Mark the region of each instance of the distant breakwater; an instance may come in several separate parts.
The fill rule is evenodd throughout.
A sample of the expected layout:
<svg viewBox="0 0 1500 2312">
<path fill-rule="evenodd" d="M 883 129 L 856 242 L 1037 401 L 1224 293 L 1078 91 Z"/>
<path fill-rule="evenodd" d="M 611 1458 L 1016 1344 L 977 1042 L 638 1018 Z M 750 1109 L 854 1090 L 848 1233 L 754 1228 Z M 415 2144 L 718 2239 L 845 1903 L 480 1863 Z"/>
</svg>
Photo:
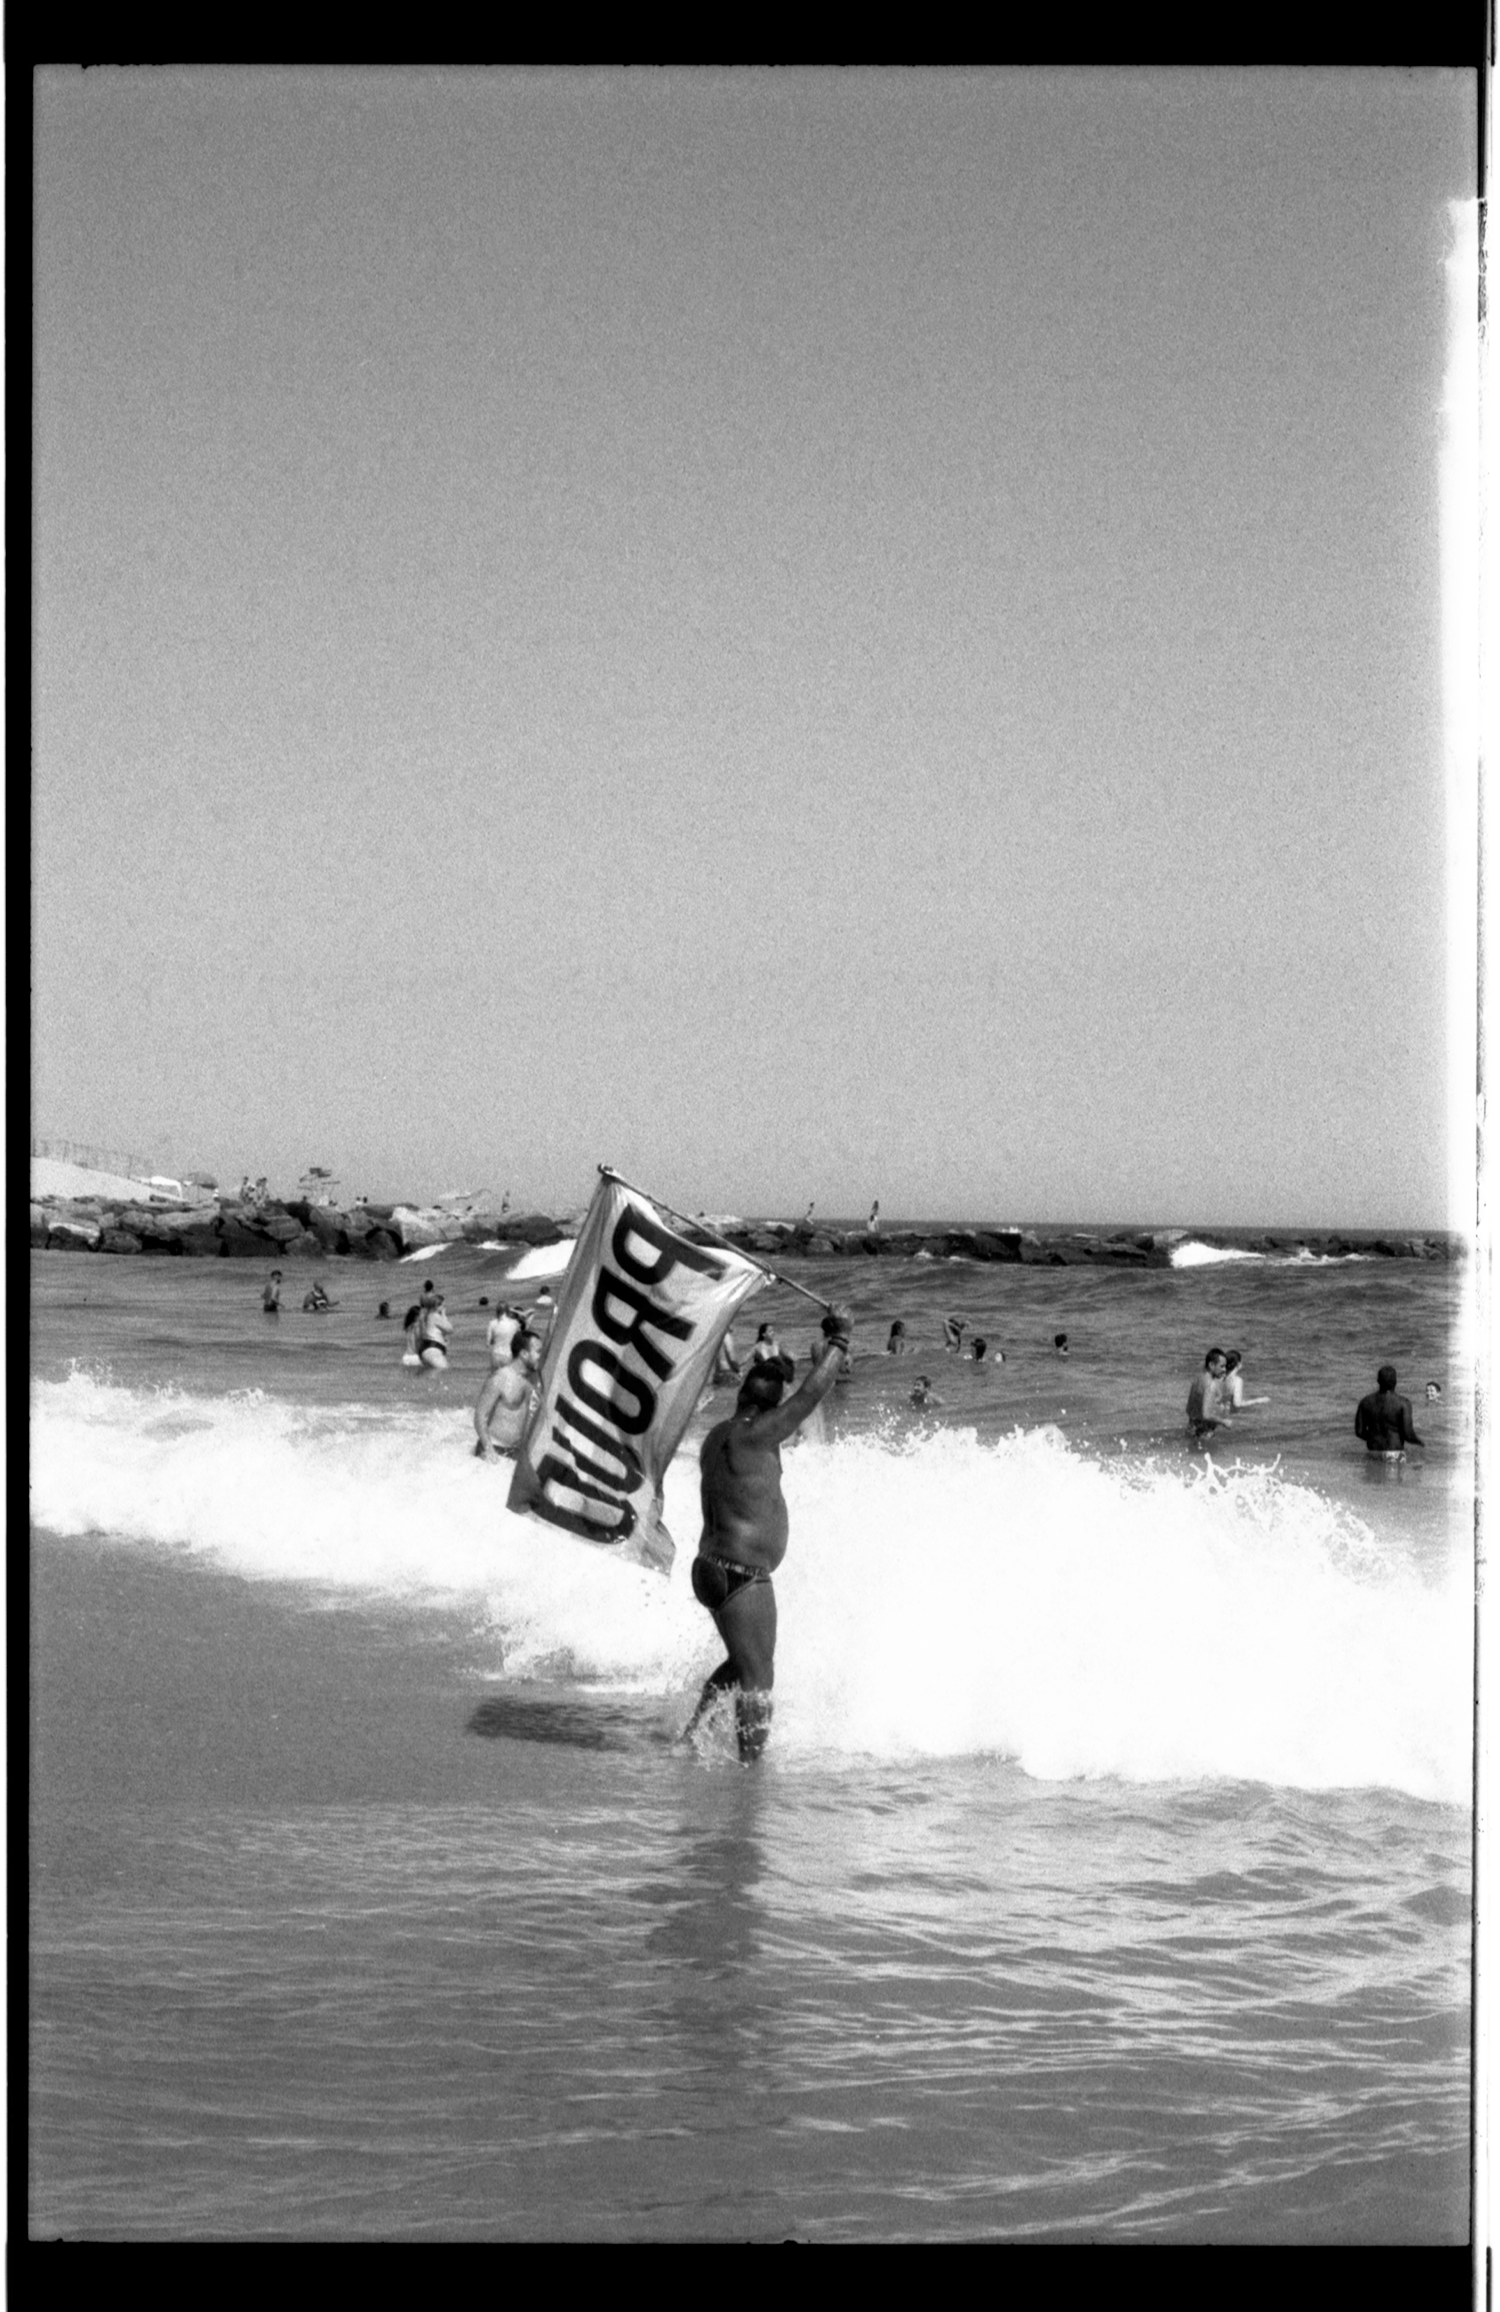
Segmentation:
<svg viewBox="0 0 1500 2312">
<path fill-rule="evenodd" d="M 420 1249 L 456 1242 L 526 1249 L 557 1243 L 573 1233 L 578 1222 L 539 1213 L 453 1215 L 435 1207 L 363 1203 L 342 1209 L 303 1201 L 218 1199 L 214 1205 L 180 1210 L 114 1200 L 56 1198 L 30 1204 L 30 1244 L 49 1251 L 220 1258 L 394 1261 Z M 1065 1266 L 1168 1267 L 1177 1248 L 1188 1242 L 1231 1252 L 1320 1257 L 1369 1256 L 1442 1260 L 1456 1257 L 1457 1240 L 1431 1234 L 1280 1230 L 1269 1232 L 1173 1229 L 1104 1232 L 1057 1228 L 843 1229 L 751 1221 L 722 1228 L 724 1240 L 764 1260 L 811 1257 L 964 1259 L 984 1263 Z"/>
</svg>

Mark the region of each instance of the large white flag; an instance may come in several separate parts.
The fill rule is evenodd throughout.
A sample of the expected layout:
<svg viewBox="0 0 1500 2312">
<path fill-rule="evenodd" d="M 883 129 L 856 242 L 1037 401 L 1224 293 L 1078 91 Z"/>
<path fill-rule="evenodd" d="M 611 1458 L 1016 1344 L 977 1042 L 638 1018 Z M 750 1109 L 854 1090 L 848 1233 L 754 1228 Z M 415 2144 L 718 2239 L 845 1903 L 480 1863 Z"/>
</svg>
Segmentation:
<svg viewBox="0 0 1500 2312">
<path fill-rule="evenodd" d="M 710 1374 L 719 1343 L 741 1303 L 766 1280 L 765 1270 L 725 1248 L 696 1244 L 672 1228 L 651 1200 L 603 1172 L 562 1285 L 539 1381 L 539 1395 L 519 1446 L 507 1504 L 630 1560 L 668 1569 L 675 1549 L 661 1519 L 663 1477 Z"/>
</svg>

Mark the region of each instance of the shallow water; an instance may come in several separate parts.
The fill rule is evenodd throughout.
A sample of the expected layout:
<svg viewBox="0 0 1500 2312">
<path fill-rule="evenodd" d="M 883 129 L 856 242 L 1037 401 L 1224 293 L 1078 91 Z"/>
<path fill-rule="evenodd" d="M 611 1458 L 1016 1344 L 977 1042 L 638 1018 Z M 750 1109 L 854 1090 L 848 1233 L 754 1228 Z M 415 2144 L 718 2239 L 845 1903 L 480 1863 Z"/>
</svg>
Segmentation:
<svg viewBox="0 0 1500 2312">
<path fill-rule="evenodd" d="M 335 1269 L 333 1316 L 263 1319 L 246 1265 L 35 1257 L 32 2232 L 77 2237 L 1460 2240 L 1467 2236 L 1471 1433 L 1460 1278 L 1435 1264 L 1034 1271 L 892 1261 L 805 1263 L 796 1273 L 856 1308 L 855 1378 L 786 1463 L 791 1516 L 772 1752 L 747 1775 L 722 1741 L 670 1746 L 717 1647 L 685 1581 L 694 1533 L 692 1435 L 667 1488 L 680 1559 L 666 1583 L 504 1513 L 503 1479 L 465 1451 L 497 1258 L 464 1250 L 437 1263 L 460 1325 L 448 1374 L 410 1374 L 376 1302 L 403 1307 L 418 1269 Z M 1206 1463 L 1179 1436 L 1188 1378 L 1221 1338 L 1270 1397 Z M 1391 1357 L 1431 1449 L 1375 1484 L 1351 1433 L 1353 1402 Z M 1007 1348 L 1002 1369 L 944 1357 L 938 1321 L 951 1310 Z M 749 1305 L 804 1351 L 814 1312 L 779 1288 Z M 919 1418 L 907 1401 L 912 1371 L 930 1370 L 944 1404 Z M 899 1363 L 877 1352 L 900 1314 L 923 1352 Z"/>
</svg>

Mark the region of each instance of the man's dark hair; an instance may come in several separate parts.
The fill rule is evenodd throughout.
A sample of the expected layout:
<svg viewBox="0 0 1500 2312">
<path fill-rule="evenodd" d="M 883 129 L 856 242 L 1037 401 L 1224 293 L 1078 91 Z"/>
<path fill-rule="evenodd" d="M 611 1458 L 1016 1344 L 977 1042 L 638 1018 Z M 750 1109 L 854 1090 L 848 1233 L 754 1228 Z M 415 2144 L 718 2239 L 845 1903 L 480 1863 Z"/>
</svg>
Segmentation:
<svg viewBox="0 0 1500 2312">
<path fill-rule="evenodd" d="M 512 1358 L 518 1356 L 529 1343 L 540 1346 L 541 1336 L 529 1327 L 522 1327 L 514 1337 L 512 1345 Z"/>
<path fill-rule="evenodd" d="M 1207 1352 L 1204 1362 L 1205 1370 L 1216 1359 L 1224 1360 L 1225 1354 L 1222 1348 L 1214 1347 Z"/>
<path fill-rule="evenodd" d="M 1382 1390 L 1394 1390 L 1397 1382 L 1397 1369 L 1387 1363 L 1378 1369 L 1377 1376 L 1377 1386 Z"/>
<path fill-rule="evenodd" d="M 780 1403 L 789 1377 L 783 1359 L 775 1358 L 762 1360 L 752 1365 L 741 1380 L 739 1394 L 741 1400 L 748 1397 L 762 1401 L 769 1407 Z"/>
</svg>

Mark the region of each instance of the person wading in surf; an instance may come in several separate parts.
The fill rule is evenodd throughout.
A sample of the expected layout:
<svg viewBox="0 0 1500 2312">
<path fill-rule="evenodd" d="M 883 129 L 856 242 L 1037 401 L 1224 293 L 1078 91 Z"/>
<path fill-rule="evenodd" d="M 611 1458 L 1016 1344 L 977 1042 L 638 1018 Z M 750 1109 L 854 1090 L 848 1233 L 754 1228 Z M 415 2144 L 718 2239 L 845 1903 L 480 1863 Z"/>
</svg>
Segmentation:
<svg viewBox="0 0 1500 2312">
<path fill-rule="evenodd" d="M 493 1367 L 485 1381 L 475 1408 L 476 1442 L 473 1455 L 484 1459 L 513 1458 L 528 1419 L 543 1347 L 538 1335 L 524 1328 L 516 1334 L 503 1362 Z"/>
<path fill-rule="evenodd" d="M 832 1309 L 822 1322 L 823 1344 L 805 1381 L 784 1403 L 788 1366 L 769 1357 L 750 1366 L 740 1385 L 734 1414 L 707 1432 L 701 1452 L 703 1532 L 692 1573 L 694 1596 L 712 1614 L 728 1657 L 707 1680 L 682 1739 L 689 1738 L 722 1692 L 735 1691 L 738 1747 L 742 1762 L 754 1762 L 764 1750 L 770 1726 L 777 1616 L 772 1576 L 787 1551 L 789 1521 L 781 1486 L 780 1448 L 831 1389 L 850 1343 L 850 1318 Z"/>
<path fill-rule="evenodd" d="M 1368 1453 L 1393 1461 L 1403 1459 L 1405 1446 L 1409 1444 L 1425 1448 L 1425 1443 L 1415 1431 L 1410 1401 L 1396 1390 L 1397 1370 L 1384 1364 L 1377 1373 L 1377 1389 L 1359 1401 L 1355 1417 L 1355 1431 L 1365 1444 Z"/>
</svg>

